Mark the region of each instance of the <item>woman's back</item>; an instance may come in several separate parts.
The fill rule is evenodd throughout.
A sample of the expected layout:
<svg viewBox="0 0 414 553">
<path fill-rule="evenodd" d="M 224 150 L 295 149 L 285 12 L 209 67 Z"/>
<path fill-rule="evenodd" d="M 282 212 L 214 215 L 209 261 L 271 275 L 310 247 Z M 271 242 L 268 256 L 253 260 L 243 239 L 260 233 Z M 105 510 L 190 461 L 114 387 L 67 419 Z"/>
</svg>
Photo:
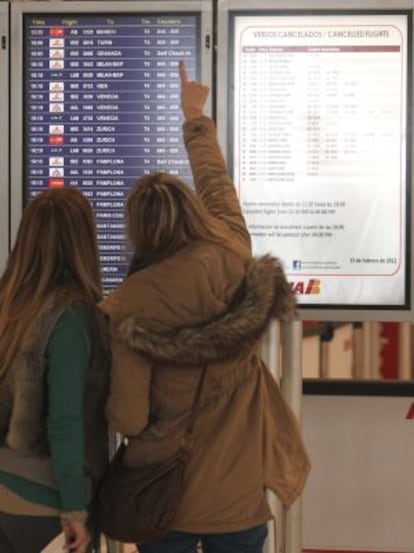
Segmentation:
<svg viewBox="0 0 414 553">
<path fill-rule="evenodd" d="M 202 366 L 208 365 L 195 431 L 195 447 L 186 467 L 184 491 L 173 529 L 188 532 L 230 532 L 242 530 L 264 522 L 270 515 L 263 489 L 266 484 L 275 487 L 287 504 L 296 496 L 307 472 L 307 460 L 296 424 L 268 372 L 258 356 L 258 338 L 271 316 L 285 316 L 295 305 L 279 262 L 269 258 L 256 264 L 226 246 L 200 240 L 184 247 L 177 252 L 130 275 L 122 285 L 102 303 L 102 307 L 110 315 L 113 332 L 113 358 L 111 391 L 107 410 L 110 421 L 115 428 L 130 437 L 124 461 L 132 466 L 164 460 L 176 451 L 188 420 L 192 400 Z M 218 147 L 212 139 L 213 123 L 206 118 L 197 120 L 194 131 L 187 129 L 187 144 L 198 142 L 196 149 L 189 146 L 190 160 L 197 164 L 197 177 L 227 220 L 235 221 L 243 236 L 243 220 L 234 213 L 234 202 L 219 201 L 219 194 L 233 186 L 222 167 L 221 177 L 215 163 L 206 163 L 205 154 L 210 161 Z M 277 413 L 270 407 L 270 393 L 276 393 Z M 285 462 L 283 456 L 290 449 L 296 456 Z M 279 474 L 269 477 L 277 459 Z M 214 181 L 208 179 L 212 166 L 215 170 Z M 284 425 L 284 436 L 275 430 Z"/>
<path fill-rule="evenodd" d="M 101 477 L 107 463 L 107 432 L 104 417 L 104 404 L 107 391 L 108 356 L 103 345 L 105 326 L 95 304 L 100 298 L 99 266 L 93 217 L 91 207 L 85 197 L 74 189 L 46 191 L 37 196 L 25 209 L 16 240 L 0 283 L 0 354 L 3 360 L 0 377 L 0 526 L 0 546 L 11 551 L 38 552 L 63 527 L 68 536 L 72 536 L 78 552 L 86 551 L 89 535 L 85 525 L 92 484 Z"/>
<path fill-rule="evenodd" d="M 266 500 L 265 487 L 273 488 L 285 505 L 291 504 L 303 487 L 309 464 L 296 422 L 259 355 L 259 339 L 270 319 L 292 317 L 295 301 L 279 261 L 268 256 L 253 261 L 250 246 L 250 238 L 233 183 L 229 176 L 218 144 L 213 121 L 202 114 L 208 88 L 187 80 L 184 64 L 180 64 L 182 103 L 185 120 L 183 134 L 194 178 L 195 194 L 173 176 L 157 173 L 140 178 L 128 197 L 126 212 L 128 234 L 136 250 L 130 273 L 124 283 L 100 305 L 111 320 L 112 354 L 111 387 L 107 410 L 110 425 L 129 438 L 122 461 L 133 468 L 167 460 L 176 453 L 193 415 L 191 407 L 198 382 L 204 382 L 194 423 L 194 443 L 185 467 L 184 482 L 170 533 L 156 543 L 138 543 L 141 553 L 178 553 L 195 550 L 199 539 L 206 551 L 260 553 L 266 533 L 266 521 L 272 517 Z"/>
</svg>

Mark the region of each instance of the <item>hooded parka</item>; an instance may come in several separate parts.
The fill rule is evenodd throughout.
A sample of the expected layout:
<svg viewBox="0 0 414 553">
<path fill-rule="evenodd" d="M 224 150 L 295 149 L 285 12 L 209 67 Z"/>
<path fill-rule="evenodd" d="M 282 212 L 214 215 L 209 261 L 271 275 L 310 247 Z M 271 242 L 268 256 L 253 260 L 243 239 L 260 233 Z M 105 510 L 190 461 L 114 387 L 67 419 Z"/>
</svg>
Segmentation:
<svg viewBox="0 0 414 553">
<path fill-rule="evenodd" d="M 110 317 L 112 357 L 111 389 L 107 405 L 107 415 L 111 426 L 129 438 L 124 462 L 131 466 L 161 461 L 174 454 L 185 431 L 195 391 L 202 367 L 206 365 L 207 370 L 194 431 L 194 446 L 186 468 L 184 489 L 173 530 L 196 533 L 219 533 L 239 531 L 261 524 L 272 517 L 264 494 L 266 488 L 272 488 L 284 505 L 289 506 L 302 491 L 310 466 L 296 420 L 268 369 L 260 357 L 259 339 L 271 318 L 286 319 L 294 315 L 295 301 L 279 261 L 269 256 L 252 259 L 250 237 L 242 214 L 233 183 L 229 176 L 218 145 L 213 121 L 206 116 L 184 123 L 184 137 L 198 193 L 211 215 L 225 222 L 244 255 L 240 256 L 225 248 L 202 240 L 184 247 L 173 255 L 132 274 L 100 306 Z"/>
</svg>

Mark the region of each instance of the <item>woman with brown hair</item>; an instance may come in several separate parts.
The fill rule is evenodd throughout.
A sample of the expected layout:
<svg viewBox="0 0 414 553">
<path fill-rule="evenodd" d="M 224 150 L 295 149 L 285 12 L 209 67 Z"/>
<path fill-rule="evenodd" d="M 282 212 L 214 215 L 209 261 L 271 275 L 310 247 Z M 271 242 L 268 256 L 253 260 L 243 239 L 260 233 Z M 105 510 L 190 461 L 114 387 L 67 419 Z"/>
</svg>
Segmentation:
<svg viewBox="0 0 414 553">
<path fill-rule="evenodd" d="M 67 188 L 42 192 L 31 201 L 24 211 L 15 243 L 0 282 L 0 552 L 5 553 L 37 553 L 63 529 L 72 552 L 85 553 L 91 538 L 86 525 L 88 500 L 94 485 L 101 477 L 107 463 L 107 433 L 104 418 L 104 409 L 107 387 L 108 357 L 103 345 L 105 326 L 95 304 L 102 298 L 93 212 L 87 199 L 76 189 Z"/>
<path fill-rule="evenodd" d="M 217 141 L 214 122 L 202 113 L 208 90 L 204 85 L 187 80 L 185 68 L 181 63 L 181 97 L 184 116 L 184 140 L 194 176 L 195 192 L 174 176 L 157 173 L 140 178 L 129 194 L 126 207 L 127 232 L 136 250 L 128 277 L 101 305 L 111 320 L 112 350 L 111 384 L 107 412 L 110 424 L 128 438 L 123 462 L 132 467 L 161 462 L 173 456 L 185 434 L 195 391 L 203 368 L 207 367 L 195 423 L 193 447 L 184 473 L 184 488 L 170 533 L 156 543 L 138 543 L 140 553 L 196 553 L 199 540 L 205 553 L 260 553 L 266 536 L 266 523 L 271 517 L 264 489 L 271 488 L 285 505 L 290 505 L 302 490 L 309 468 L 309 464 L 296 421 L 259 354 L 259 339 L 271 317 L 286 319 L 294 315 L 295 301 L 279 261 L 269 256 L 253 260 L 249 236 L 232 180 L 228 175 Z"/>
</svg>

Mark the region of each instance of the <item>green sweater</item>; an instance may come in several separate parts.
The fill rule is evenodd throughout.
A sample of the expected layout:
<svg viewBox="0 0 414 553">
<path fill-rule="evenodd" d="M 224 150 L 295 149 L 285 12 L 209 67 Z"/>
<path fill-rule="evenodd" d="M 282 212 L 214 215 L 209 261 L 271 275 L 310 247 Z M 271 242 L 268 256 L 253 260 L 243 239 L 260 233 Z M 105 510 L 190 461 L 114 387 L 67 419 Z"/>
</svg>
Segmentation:
<svg viewBox="0 0 414 553">
<path fill-rule="evenodd" d="M 12 474 L 0 471 L 0 482 L 24 499 L 64 511 L 74 511 L 86 509 L 87 501 L 85 495 L 83 474 L 84 458 L 83 414 L 84 394 L 84 382 L 89 361 L 93 332 L 92 322 L 85 305 L 78 304 L 73 308 L 64 312 L 54 327 L 47 345 L 46 354 L 48 362 L 47 382 L 48 392 L 48 413 L 47 422 L 49 446 L 54 474 L 58 484 L 58 491 Z"/>
</svg>

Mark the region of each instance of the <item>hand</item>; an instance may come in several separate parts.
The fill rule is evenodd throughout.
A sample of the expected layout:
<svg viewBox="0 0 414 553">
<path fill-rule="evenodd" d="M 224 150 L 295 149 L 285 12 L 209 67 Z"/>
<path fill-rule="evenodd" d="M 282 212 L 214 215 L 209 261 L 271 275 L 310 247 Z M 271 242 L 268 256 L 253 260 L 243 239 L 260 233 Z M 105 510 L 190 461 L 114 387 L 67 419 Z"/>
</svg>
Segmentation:
<svg viewBox="0 0 414 553">
<path fill-rule="evenodd" d="M 180 60 L 179 65 L 179 70 L 181 85 L 181 107 L 186 121 L 203 116 L 203 108 L 209 93 L 209 88 L 196 81 L 188 81 L 187 74 L 184 62 Z"/>
<path fill-rule="evenodd" d="M 63 531 L 65 535 L 66 539 L 66 544 L 64 549 L 71 552 L 82 553 L 86 553 L 89 544 L 91 539 L 90 535 L 85 523 L 80 521 L 65 521 L 62 525 Z"/>
</svg>

